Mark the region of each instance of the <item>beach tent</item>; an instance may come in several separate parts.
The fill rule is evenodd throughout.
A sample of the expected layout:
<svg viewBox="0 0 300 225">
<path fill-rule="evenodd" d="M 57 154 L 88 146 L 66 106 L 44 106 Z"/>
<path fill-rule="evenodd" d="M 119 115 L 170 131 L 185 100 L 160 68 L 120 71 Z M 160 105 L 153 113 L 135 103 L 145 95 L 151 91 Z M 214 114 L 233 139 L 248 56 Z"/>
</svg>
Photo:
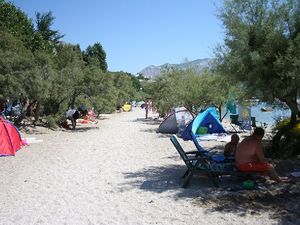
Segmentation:
<svg viewBox="0 0 300 225">
<path fill-rule="evenodd" d="M 22 140 L 20 135 L 17 129 L 13 124 L 6 120 L 1 116 L 0 117 L 0 156 L 8 156 L 15 155 L 15 152 L 19 150 L 22 146 Z"/>
<path fill-rule="evenodd" d="M 127 103 L 125 103 L 122 107 L 123 111 L 128 112 L 130 111 L 132 107 L 131 104 Z"/>
<path fill-rule="evenodd" d="M 209 107 L 204 111 L 198 114 L 193 121 L 191 129 L 194 135 L 196 135 L 208 133 L 210 134 L 215 133 L 225 133 L 225 129 L 224 128 L 220 122 L 218 118 L 218 114 L 215 107 Z"/>
<path fill-rule="evenodd" d="M 184 140 L 192 140 L 191 134 L 192 126 L 194 120 L 195 119 L 191 120 L 189 124 L 188 124 L 181 134 L 181 138 Z"/>
<path fill-rule="evenodd" d="M 144 108 L 145 101 L 144 103 L 144 101 L 140 101 L 136 103 L 136 106 L 139 107 Z"/>
<path fill-rule="evenodd" d="M 185 128 L 187 124 L 189 124 L 190 121 L 193 120 L 193 115 L 184 107 L 178 107 L 172 109 L 170 114 L 163 120 L 158 129 L 159 134 L 160 133 L 164 133 L 173 134 L 180 133 L 181 129 L 183 131 Z"/>
</svg>

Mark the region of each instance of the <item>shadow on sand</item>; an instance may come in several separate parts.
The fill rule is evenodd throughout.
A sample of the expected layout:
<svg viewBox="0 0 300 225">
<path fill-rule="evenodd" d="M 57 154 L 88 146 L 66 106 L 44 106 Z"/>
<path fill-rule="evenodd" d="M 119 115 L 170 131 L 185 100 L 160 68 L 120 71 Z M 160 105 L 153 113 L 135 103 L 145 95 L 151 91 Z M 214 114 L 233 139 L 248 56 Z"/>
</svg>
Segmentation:
<svg viewBox="0 0 300 225">
<path fill-rule="evenodd" d="M 182 175 L 186 172 L 186 166 L 175 165 L 170 165 L 162 167 L 153 167 L 145 168 L 144 170 L 135 172 L 128 172 L 123 174 L 128 181 L 123 186 L 122 192 L 133 187 L 152 192 L 161 193 L 172 190 L 176 191 L 175 198 L 193 198 L 197 197 L 200 193 L 200 191 L 215 189 L 210 181 L 207 177 L 202 175 L 198 173 L 195 174 L 188 188 L 185 189 L 180 187 L 183 183 Z"/>
<path fill-rule="evenodd" d="M 221 180 L 219 188 L 215 188 L 207 177 L 202 174 L 195 174 L 189 186 L 185 189 L 181 187 L 183 180 L 181 176 L 185 173 L 186 166 L 169 165 L 162 167 L 154 167 L 146 168 L 142 171 L 123 173 L 128 182 L 122 185 L 121 191 L 125 191 L 134 188 L 157 193 L 161 193 L 170 191 L 174 191 L 174 199 L 184 198 L 192 200 L 194 204 L 207 208 L 208 213 L 214 212 L 233 213 L 237 214 L 241 216 L 248 214 L 254 214 L 258 215 L 265 212 L 269 213 L 271 217 L 277 220 L 279 224 L 300 224 L 300 183 L 297 181 L 290 183 L 275 184 L 269 181 L 259 184 L 255 190 L 245 190 L 237 180 L 231 177 L 226 177 Z"/>
<path fill-rule="evenodd" d="M 136 122 L 144 124 L 152 125 L 156 125 L 158 127 L 161 122 L 159 119 L 155 119 L 155 118 L 150 117 L 147 119 L 143 118 L 139 118 L 129 121 L 132 122 Z"/>
<path fill-rule="evenodd" d="M 61 130 L 64 132 L 75 133 L 82 132 L 86 132 L 90 130 L 96 130 L 100 128 L 98 127 L 76 127 L 74 130 L 68 129 Z"/>
<path fill-rule="evenodd" d="M 207 207 L 207 212 L 210 213 L 216 211 L 226 213 L 234 213 L 242 216 L 246 214 L 259 214 L 264 212 L 268 212 L 272 218 L 278 220 L 278 224 L 300 224 L 300 216 L 299 212 L 300 208 L 300 193 L 299 184 L 296 183 L 292 184 L 265 184 L 258 188 L 258 190 L 240 190 L 232 192 L 220 189 L 219 191 L 208 195 L 200 194 L 195 200 L 196 204 Z"/>
</svg>

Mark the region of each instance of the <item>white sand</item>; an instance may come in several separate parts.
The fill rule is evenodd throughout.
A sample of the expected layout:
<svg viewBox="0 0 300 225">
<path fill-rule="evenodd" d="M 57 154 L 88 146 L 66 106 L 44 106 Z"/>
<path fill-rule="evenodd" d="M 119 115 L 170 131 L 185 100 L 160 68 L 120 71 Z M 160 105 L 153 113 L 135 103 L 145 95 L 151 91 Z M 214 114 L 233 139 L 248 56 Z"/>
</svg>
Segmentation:
<svg viewBox="0 0 300 225">
<path fill-rule="evenodd" d="M 137 109 L 132 112 L 114 114 L 96 124 L 90 124 L 78 125 L 77 131 L 59 131 L 41 130 L 43 134 L 22 135 L 43 141 L 38 143 L 33 143 L 17 152 L 16 157 L 6 157 L 0 158 L 0 191 L 0 225 L 36 225 L 40 224 L 57 225 L 63 224 L 70 225 L 113 224 L 127 225 L 144 224 L 266 224 L 273 224 L 277 222 L 271 219 L 268 213 L 255 214 L 234 212 L 230 213 L 224 213 L 213 210 L 204 205 L 200 205 L 195 200 L 200 193 L 215 191 L 209 181 L 195 177 L 187 189 L 180 188 L 182 181 L 180 177 L 184 172 L 185 166 L 170 141 L 168 135 L 159 134 L 155 132 L 158 125 L 154 120 L 144 120 L 144 110 Z M 185 148 L 189 148 L 191 143 L 184 143 Z"/>
</svg>

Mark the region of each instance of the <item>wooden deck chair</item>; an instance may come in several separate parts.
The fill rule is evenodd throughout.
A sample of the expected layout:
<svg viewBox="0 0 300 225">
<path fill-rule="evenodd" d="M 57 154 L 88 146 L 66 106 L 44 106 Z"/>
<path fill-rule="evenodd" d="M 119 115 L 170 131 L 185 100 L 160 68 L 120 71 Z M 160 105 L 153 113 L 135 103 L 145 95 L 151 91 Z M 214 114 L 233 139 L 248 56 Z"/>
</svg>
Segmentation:
<svg viewBox="0 0 300 225">
<path fill-rule="evenodd" d="M 219 175 L 224 173 L 224 165 L 215 163 L 215 162 L 210 161 L 210 159 L 204 155 L 199 154 L 195 154 L 195 152 L 185 152 L 180 144 L 177 139 L 175 135 L 173 135 L 170 139 L 176 149 L 187 167 L 187 169 L 183 176 L 184 180 L 182 187 L 185 188 L 187 187 L 195 172 L 198 171 L 205 173 L 207 176 L 212 182 L 215 187 L 219 187 L 218 178 L 219 180 Z"/>
</svg>

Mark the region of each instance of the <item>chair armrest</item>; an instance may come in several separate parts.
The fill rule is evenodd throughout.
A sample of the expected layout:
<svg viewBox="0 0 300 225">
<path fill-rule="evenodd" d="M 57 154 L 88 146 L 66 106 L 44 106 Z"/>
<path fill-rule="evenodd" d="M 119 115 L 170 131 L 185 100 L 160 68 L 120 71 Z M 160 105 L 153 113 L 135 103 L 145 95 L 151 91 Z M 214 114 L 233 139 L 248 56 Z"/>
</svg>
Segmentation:
<svg viewBox="0 0 300 225">
<path fill-rule="evenodd" d="M 195 150 L 197 151 L 190 151 L 184 152 L 187 154 L 197 154 L 195 155 L 199 154 L 199 151 Z"/>
<path fill-rule="evenodd" d="M 212 147 L 214 148 L 211 148 L 205 151 L 211 152 L 209 151 L 211 151 L 215 149 L 216 149 L 216 147 Z"/>
<path fill-rule="evenodd" d="M 207 158 L 210 158 L 217 153 L 219 152 L 216 151 L 214 152 L 209 152 L 207 156 L 209 157 Z"/>
<path fill-rule="evenodd" d="M 205 156 L 197 157 L 199 156 L 196 156 L 192 157 L 188 157 L 188 160 L 198 160 L 196 161 L 201 160 L 203 161 L 204 160 L 210 159 L 209 158 Z"/>
</svg>

